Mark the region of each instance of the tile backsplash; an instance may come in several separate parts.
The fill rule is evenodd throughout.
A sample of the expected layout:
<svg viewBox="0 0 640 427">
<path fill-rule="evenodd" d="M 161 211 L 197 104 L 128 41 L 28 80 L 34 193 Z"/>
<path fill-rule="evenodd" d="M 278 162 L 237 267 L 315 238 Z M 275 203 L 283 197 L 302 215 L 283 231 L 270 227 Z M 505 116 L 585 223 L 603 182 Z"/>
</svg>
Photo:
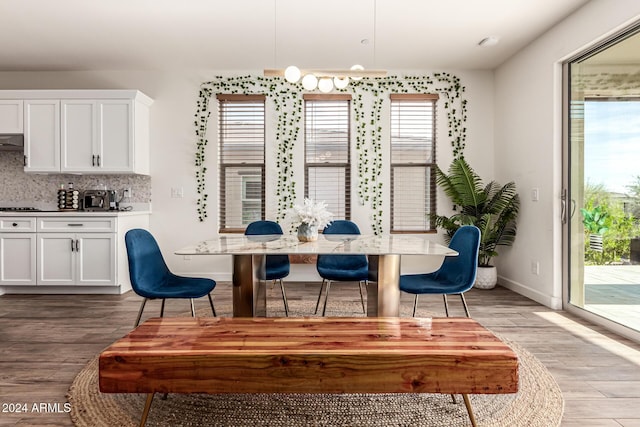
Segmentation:
<svg viewBox="0 0 640 427">
<path fill-rule="evenodd" d="M 9 206 L 27 205 L 31 206 L 56 205 L 57 191 L 63 183 L 66 189 L 71 181 L 75 188 L 80 190 L 91 189 L 100 189 L 104 188 L 116 190 L 119 198 L 122 194 L 122 190 L 127 187 L 131 187 L 132 197 L 126 202 L 151 204 L 151 177 L 142 175 L 107 175 L 39 174 L 25 173 L 23 167 L 23 153 L 19 151 L 0 151 L 0 206 L 4 205 Z"/>
</svg>

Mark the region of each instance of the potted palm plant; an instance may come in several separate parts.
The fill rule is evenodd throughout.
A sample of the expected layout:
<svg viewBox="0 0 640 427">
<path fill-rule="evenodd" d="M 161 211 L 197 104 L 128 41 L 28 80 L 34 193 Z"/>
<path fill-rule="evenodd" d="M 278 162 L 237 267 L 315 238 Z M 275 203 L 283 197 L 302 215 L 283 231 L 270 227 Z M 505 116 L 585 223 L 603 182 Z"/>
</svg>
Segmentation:
<svg viewBox="0 0 640 427">
<path fill-rule="evenodd" d="M 583 218 L 583 224 L 589 236 L 589 248 L 594 251 L 601 252 L 603 251 L 603 234 L 609 229 L 608 224 L 610 221 L 608 213 L 604 211 L 602 206 L 599 205 L 594 207 L 580 208 Z"/>
<path fill-rule="evenodd" d="M 497 272 L 495 266 L 491 265 L 492 258 L 498 255 L 497 246 L 512 246 L 516 236 L 516 222 L 519 211 L 520 201 L 514 181 L 501 186 L 495 180 L 484 185 L 481 178 L 468 164 L 464 158 L 456 158 L 450 166 L 447 174 L 436 166 L 436 181 L 453 203 L 455 213 L 450 216 L 433 214 L 431 217 L 437 227 L 443 228 L 446 232 L 446 238 L 450 239 L 458 228 L 463 225 L 475 225 L 481 230 L 481 239 L 478 260 L 478 269 L 475 287 L 486 289 L 493 288 L 497 281 Z"/>
</svg>

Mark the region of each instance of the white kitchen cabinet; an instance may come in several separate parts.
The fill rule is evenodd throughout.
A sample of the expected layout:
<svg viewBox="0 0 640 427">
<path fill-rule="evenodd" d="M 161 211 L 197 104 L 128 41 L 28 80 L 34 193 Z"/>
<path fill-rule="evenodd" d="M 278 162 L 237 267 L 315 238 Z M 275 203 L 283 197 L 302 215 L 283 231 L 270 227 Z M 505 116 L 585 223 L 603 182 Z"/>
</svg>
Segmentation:
<svg viewBox="0 0 640 427">
<path fill-rule="evenodd" d="M 0 99 L 0 134 L 23 134 L 23 99 Z"/>
<path fill-rule="evenodd" d="M 138 90 L 0 90 L 0 133 L 25 134 L 25 172 L 44 173 L 106 174 L 149 174 L 149 107 L 153 101 Z"/>
<path fill-rule="evenodd" d="M 62 286 L 66 285 L 81 286 L 112 286 L 116 284 L 116 254 L 115 233 L 57 233 L 38 233 L 38 284 Z"/>
<path fill-rule="evenodd" d="M 36 213 L 8 215 L 0 212 L 0 294 L 4 293 L 121 294 L 131 289 L 126 248 L 124 238 L 127 231 L 134 228 L 149 229 L 149 212 L 103 213 L 59 213 L 37 212 Z"/>
<path fill-rule="evenodd" d="M 0 285 L 36 285 L 36 233 L 0 233 Z"/>
<path fill-rule="evenodd" d="M 110 99 L 106 100 L 61 100 L 62 113 L 61 117 L 62 123 L 61 142 L 62 158 L 61 171 L 71 173 L 148 173 L 148 146 L 148 115 L 145 107 L 135 105 L 132 99 Z"/>
<path fill-rule="evenodd" d="M 81 172 L 90 171 L 96 167 L 96 155 L 94 148 L 96 144 L 97 136 L 96 100 L 62 100 L 61 103 L 61 170 L 64 172 Z"/>
<path fill-rule="evenodd" d="M 133 172 L 135 168 L 134 159 L 134 150 L 136 143 L 134 136 L 134 106 L 132 100 L 103 100 L 98 102 L 97 108 L 98 120 L 98 133 L 97 144 L 95 148 L 100 160 L 99 167 L 115 173 L 122 172 Z"/>
<path fill-rule="evenodd" d="M 79 218 L 59 217 L 44 217 L 37 220 L 38 239 L 38 285 L 48 285 L 107 286 L 116 284 L 116 260 L 115 217 L 83 217 Z"/>
<path fill-rule="evenodd" d="M 0 220 L 0 286 L 7 285 L 29 286 L 36 285 L 36 229 L 35 218 L 21 217 L 2 217 Z"/>
<path fill-rule="evenodd" d="M 24 105 L 24 138 L 25 172 L 51 173 L 60 171 L 60 102 L 57 100 L 25 100 Z"/>
</svg>

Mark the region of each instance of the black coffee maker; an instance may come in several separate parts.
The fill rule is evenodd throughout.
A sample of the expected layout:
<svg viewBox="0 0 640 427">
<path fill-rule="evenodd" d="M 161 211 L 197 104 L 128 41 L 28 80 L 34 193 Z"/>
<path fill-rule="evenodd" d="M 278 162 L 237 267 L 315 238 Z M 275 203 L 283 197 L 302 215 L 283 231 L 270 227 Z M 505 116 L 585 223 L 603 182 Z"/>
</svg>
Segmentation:
<svg viewBox="0 0 640 427">
<path fill-rule="evenodd" d="M 98 211 L 117 210 L 116 190 L 85 190 L 83 194 L 83 211 Z"/>
</svg>

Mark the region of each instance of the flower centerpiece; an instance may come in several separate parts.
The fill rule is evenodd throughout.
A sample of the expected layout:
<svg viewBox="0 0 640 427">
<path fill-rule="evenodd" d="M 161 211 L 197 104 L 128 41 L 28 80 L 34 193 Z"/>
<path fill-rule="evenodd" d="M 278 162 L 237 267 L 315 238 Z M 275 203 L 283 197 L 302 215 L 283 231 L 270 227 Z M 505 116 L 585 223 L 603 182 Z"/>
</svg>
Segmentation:
<svg viewBox="0 0 640 427">
<path fill-rule="evenodd" d="M 311 199 L 305 198 L 302 205 L 295 205 L 290 212 L 291 216 L 292 226 L 297 227 L 298 235 L 298 239 L 303 242 L 315 241 L 318 237 L 318 229 L 323 228 L 330 223 L 333 218 L 333 214 L 326 209 L 327 205 L 324 201 L 319 202 L 315 202 Z"/>
</svg>

